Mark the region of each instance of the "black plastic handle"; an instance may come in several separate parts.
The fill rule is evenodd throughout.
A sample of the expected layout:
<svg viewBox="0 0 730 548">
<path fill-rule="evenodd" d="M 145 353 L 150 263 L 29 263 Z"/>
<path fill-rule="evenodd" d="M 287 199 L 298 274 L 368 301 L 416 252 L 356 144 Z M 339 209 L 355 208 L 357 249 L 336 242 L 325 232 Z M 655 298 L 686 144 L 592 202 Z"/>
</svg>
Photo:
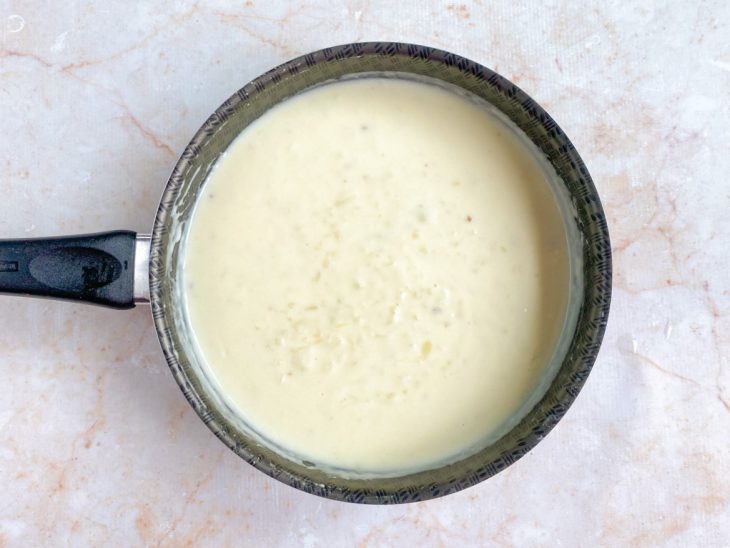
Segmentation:
<svg viewBox="0 0 730 548">
<path fill-rule="evenodd" d="M 134 277 L 136 234 L 130 231 L 115 231 L 95 234 L 44 239 L 0 240 L 0 293 L 15 294 L 80 301 L 122 309 L 134 307 Z"/>
</svg>

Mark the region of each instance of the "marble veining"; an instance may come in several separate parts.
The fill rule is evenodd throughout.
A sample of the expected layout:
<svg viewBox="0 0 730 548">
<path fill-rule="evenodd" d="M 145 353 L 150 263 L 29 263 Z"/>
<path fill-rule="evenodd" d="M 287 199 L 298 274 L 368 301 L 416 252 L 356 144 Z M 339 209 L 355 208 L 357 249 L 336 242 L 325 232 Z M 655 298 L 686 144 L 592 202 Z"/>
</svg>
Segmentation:
<svg viewBox="0 0 730 548">
<path fill-rule="evenodd" d="M 0 237 L 30 237 L 125 228 L 149 232 L 160 193 L 178 154 L 209 113 L 246 81 L 293 56 L 333 44 L 361 40 L 400 40 L 446 48 L 485 64 L 518 83 L 559 121 L 586 161 L 604 201 L 614 247 L 615 287 L 611 318 L 601 354 L 583 392 L 560 425 L 531 454 L 488 482 L 443 499 L 400 507 L 360 507 L 315 498 L 268 479 L 223 447 L 189 408 L 166 367 L 146 308 L 120 312 L 41 300 L 0 297 L 0 546 L 85 545 L 197 545 L 336 546 L 444 545 L 499 546 L 730 546 L 730 294 L 729 271 L 730 138 L 730 4 L 716 0 L 671 6 L 655 1 L 634 5 L 563 2 L 390 2 L 383 0 L 287 2 L 252 0 L 237 2 L 114 3 L 73 0 L 60 4 L 7 0 L 0 7 Z"/>
</svg>

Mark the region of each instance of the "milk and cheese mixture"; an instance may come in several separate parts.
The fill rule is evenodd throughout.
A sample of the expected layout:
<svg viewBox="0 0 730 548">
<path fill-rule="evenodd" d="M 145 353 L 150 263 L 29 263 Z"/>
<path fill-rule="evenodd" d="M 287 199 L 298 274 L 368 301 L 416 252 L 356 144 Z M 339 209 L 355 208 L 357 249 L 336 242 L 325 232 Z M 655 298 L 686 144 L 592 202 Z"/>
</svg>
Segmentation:
<svg viewBox="0 0 730 548">
<path fill-rule="evenodd" d="M 202 357 L 220 392 L 251 426 L 269 440 L 311 462 L 362 471 L 389 471 L 422 468 L 476 446 L 516 411 L 534 388 L 550 357 L 563 323 L 568 284 L 568 262 L 563 224 L 543 171 L 511 133 L 477 104 L 439 87 L 410 81 L 372 78 L 331 84 L 303 93 L 269 111 L 240 135 L 213 168 L 196 206 L 187 238 L 184 273 L 188 317 Z"/>
</svg>

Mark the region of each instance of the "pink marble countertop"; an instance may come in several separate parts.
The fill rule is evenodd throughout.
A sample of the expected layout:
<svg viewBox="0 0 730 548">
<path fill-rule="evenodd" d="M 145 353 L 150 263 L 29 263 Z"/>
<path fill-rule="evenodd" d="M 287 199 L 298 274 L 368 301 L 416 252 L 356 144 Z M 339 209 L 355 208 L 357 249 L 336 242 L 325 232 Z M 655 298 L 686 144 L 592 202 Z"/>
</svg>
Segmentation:
<svg viewBox="0 0 730 548">
<path fill-rule="evenodd" d="M 494 68 L 523 87 L 558 120 L 585 159 L 605 203 L 614 247 L 615 285 L 611 318 L 600 356 L 583 392 L 562 422 L 537 448 L 503 473 L 474 488 L 431 502 L 395 507 L 364 507 L 318 499 L 271 480 L 235 456 L 216 440 L 188 406 L 165 365 L 147 308 L 124 312 L 49 301 L 2 297 L 0 307 L 0 546 L 98 545 L 312 546 L 597 546 L 730 546 L 730 109 L 730 4 L 720 0 L 686 3 L 642 2 L 643 7 L 558 1 L 505 3 L 367 0 L 294 2 L 111 2 L 71 0 L 57 3 L 7 0 L 0 3 L 0 236 L 27 237 L 127 228 L 148 233 L 167 174 L 190 137 L 212 110 L 249 79 L 294 56 L 329 45 L 357 40 L 394 40 L 424 43 L 451 50 Z"/>
</svg>

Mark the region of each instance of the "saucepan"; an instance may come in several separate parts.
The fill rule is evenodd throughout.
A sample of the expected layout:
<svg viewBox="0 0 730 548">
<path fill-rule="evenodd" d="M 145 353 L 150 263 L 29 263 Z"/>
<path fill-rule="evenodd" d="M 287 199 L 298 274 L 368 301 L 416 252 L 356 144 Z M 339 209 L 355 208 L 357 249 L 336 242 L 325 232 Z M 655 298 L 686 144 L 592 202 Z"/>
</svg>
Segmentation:
<svg viewBox="0 0 730 548">
<path fill-rule="evenodd" d="M 611 292 L 611 257 L 609 237 L 604 213 L 591 177 L 573 145 L 551 117 L 523 91 L 502 76 L 470 60 L 442 50 L 410 44 L 377 42 L 351 44 L 324 49 L 295 59 L 265 73 L 240 89 L 214 112 L 189 142 L 173 170 L 160 201 L 150 236 L 123 231 L 60 238 L 0 241 L 0 292 L 80 301 L 123 309 L 149 302 L 159 341 L 172 374 L 195 412 L 223 443 L 257 469 L 282 482 L 311 494 L 349 502 L 386 504 L 424 500 L 452 493 L 473 485 L 501 471 L 532 449 L 560 420 L 579 393 L 595 361 L 607 322 Z M 485 100 L 504 115 L 530 141 L 553 168 L 567 200 L 571 240 L 574 294 L 579 296 L 574 305 L 574 329 L 563 337 L 566 352 L 537 401 L 509 431 L 473 454 L 434 468 L 384 477 L 355 475 L 319 467 L 287 454 L 256 436 L 230 415 L 211 390 L 196 353 L 184 306 L 181 273 L 186 231 L 194 207 L 214 163 L 241 131 L 272 107 L 298 93 L 325 82 L 361 76 L 385 74 L 443 82 Z"/>
</svg>

